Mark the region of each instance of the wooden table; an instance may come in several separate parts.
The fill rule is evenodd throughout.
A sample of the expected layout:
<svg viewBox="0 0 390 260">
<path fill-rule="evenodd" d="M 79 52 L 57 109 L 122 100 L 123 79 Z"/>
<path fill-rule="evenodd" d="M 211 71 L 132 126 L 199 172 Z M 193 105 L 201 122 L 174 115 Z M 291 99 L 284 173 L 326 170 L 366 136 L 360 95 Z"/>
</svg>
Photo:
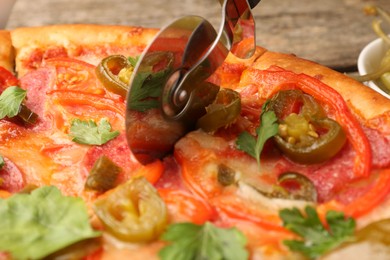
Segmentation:
<svg viewBox="0 0 390 260">
<path fill-rule="evenodd" d="M 262 0 L 253 11 L 256 21 L 256 27 L 257 43 L 271 50 L 290 53 L 318 62 L 344 72 L 356 70 L 356 63 L 359 52 L 365 45 L 376 37 L 371 28 L 372 17 L 365 16 L 362 10 L 365 5 L 370 4 L 379 5 L 390 11 L 390 0 Z M 209 20 L 215 27 L 219 27 L 220 21 L 220 6 L 217 0 L 129 0 L 125 1 L 121 0 L 17 0 L 12 12 L 6 28 L 11 29 L 18 27 L 57 24 L 82 23 L 136 25 L 147 27 L 160 27 L 179 17 L 187 15 L 199 15 Z"/>
</svg>

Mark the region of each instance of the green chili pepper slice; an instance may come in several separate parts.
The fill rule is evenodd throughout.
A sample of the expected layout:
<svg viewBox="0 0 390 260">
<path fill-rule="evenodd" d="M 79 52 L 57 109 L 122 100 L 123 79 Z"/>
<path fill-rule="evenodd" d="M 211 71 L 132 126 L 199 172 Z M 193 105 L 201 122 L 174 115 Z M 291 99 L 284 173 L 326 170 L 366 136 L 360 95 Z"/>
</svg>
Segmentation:
<svg viewBox="0 0 390 260">
<path fill-rule="evenodd" d="M 346 141 L 346 135 L 342 128 L 336 121 L 325 116 L 323 109 L 313 98 L 297 90 L 280 91 L 271 101 L 268 109 L 275 110 L 279 123 L 279 133 L 274 138 L 275 142 L 280 150 L 290 159 L 297 163 L 310 164 L 320 163 L 328 160 L 338 153 L 344 145 Z"/>
<path fill-rule="evenodd" d="M 112 92 L 120 95 L 125 98 L 127 94 L 129 81 L 134 68 L 133 66 L 125 56 L 121 55 L 112 55 L 103 59 L 99 64 L 96 69 L 96 73 L 98 78 L 106 89 Z"/>
<path fill-rule="evenodd" d="M 234 90 L 228 89 L 221 89 L 218 93 L 215 101 L 206 108 L 207 113 L 198 120 L 197 126 L 207 132 L 212 132 L 224 126 L 226 126 L 234 122 L 240 113 L 241 109 L 241 103 L 240 94 Z"/>
<path fill-rule="evenodd" d="M 287 135 L 287 138 L 280 135 L 274 137 L 278 147 L 287 157 L 296 162 L 306 164 L 312 164 L 324 162 L 336 155 L 344 145 L 346 141 L 346 136 L 340 125 L 335 121 L 329 118 L 321 119 L 320 120 L 312 121 L 312 125 L 317 128 L 327 132 L 324 134 L 317 134 L 317 132 L 309 130 L 306 132 L 294 132 L 294 134 L 300 134 L 299 140 L 292 135 Z M 303 129 L 301 127 L 298 131 Z"/>
<path fill-rule="evenodd" d="M 108 190 L 114 188 L 116 184 L 117 178 L 122 169 L 113 162 L 107 157 L 103 155 L 97 159 L 92 168 L 85 184 L 86 189 L 90 189 L 103 192 Z"/>
<path fill-rule="evenodd" d="M 259 190 L 255 188 L 258 192 L 265 196 L 269 198 L 275 198 L 293 200 L 299 200 L 311 202 L 317 202 L 317 191 L 312 181 L 304 175 L 296 172 L 286 172 L 279 175 L 277 184 L 274 185 L 272 191 L 267 191 L 267 192 Z"/>
<path fill-rule="evenodd" d="M 103 223 L 107 231 L 117 238 L 124 241 L 141 243 L 153 241 L 159 237 L 166 227 L 168 222 L 168 215 L 166 206 L 156 190 L 144 177 L 137 177 L 115 188 L 112 193 L 103 198 L 97 200 L 94 205 L 94 210 L 98 217 Z"/>
<path fill-rule="evenodd" d="M 303 200 L 308 201 L 317 202 L 317 192 L 315 187 L 313 183 L 306 176 L 296 172 L 286 172 L 279 175 L 278 180 L 279 186 L 285 190 L 289 194 L 288 196 L 292 199 Z"/>
</svg>

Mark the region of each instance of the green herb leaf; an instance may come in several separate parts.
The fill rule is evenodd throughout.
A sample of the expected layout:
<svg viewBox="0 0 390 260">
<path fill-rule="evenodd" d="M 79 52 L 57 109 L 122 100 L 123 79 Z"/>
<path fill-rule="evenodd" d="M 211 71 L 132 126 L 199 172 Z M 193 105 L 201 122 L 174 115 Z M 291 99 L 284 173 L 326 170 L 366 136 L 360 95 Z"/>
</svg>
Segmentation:
<svg viewBox="0 0 390 260">
<path fill-rule="evenodd" d="M 5 162 L 3 157 L 0 155 L 0 169 L 1 169 L 5 166 Z"/>
<path fill-rule="evenodd" d="M 10 252 L 14 259 L 40 259 L 50 254 L 75 243 L 82 240 L 99 236 L 101 234 L 93 230 L 90 225 L 86 207 L 83 201 L 79 198 L 63 196 L 59 190 L 51 185 L 33 190 L 30 194 L 16 194 L 7 199 L 0 199 L 0 213 L 1 217 L 0 226 L 0 251 Z"/>
<path fill-rule="evenodd" d="M 150 109 L 158 108 L 160 104 L 160 99 L 164 85 L 172 70 L 172 64 L 174 57 L 172 53 L 168 52 L 154 52 L 144 57 L 138 71 L 135 75 L 132 83 L 131 92 L 127 105 L 129 109 L 144 112 Z M 166 66 L 156 71 L 155 65 L 166 62 Z M 138 58 L 135 60 L 129 62 L 137 64 Z"/>
<path fill-rule="evenodd" d="M 260 155 L 263 149 L 265 142 L 270 138 L 274 136 L 278 133 L 278 127 L 277 118 L 274 111 L 267 111 L 266 107 L 268 103 L 267 101 L 263 106 L 262 112 L 260 116 L 261 124 L 256 130 L 257 134 L 257 139 L 251 135 L 247 132 L 242 132 L 238 137 L 236 142 L 238 149 L 242 150 L 256 159 L 259 166 L 260 166 Z"/>
<path fill-rule="evenodd" d="M 93 120 L 83 121 L 79 119 L 73 119 L 71 123 L 70 132 L 69 136 L 73 137 L 72 141 L 82 144 L 97 145 L 101 145 L 116 137 L 120 134 L 119 131 L 111 131 L 111 126 L 107 119 L 103 118 L 100 121 L 98 126 Z"/>
<path fill-rule="evenodd" d="M 248 253 L 245 249 L 246 239 L 244 235 L 235 228 L 225 229 L 219 228 L 208 222 L 203 225 L 198 225 L 190 223 L 180 223 L 171 225 L 166 232 L 162 236 L 162 240 L 173 242 L 167 246 L 158 253 L 162 260 L 168 260 L 172 259 L 179 260 L 206 259 L 216 259 L 235 260 L 248 259 Z"/>
<path fill-rule="evenodd" d="M 353 218 L 345 218 L 344 213 L 333 211 L 326 212 L 326 220 L 329 227 L 327 230 L 322 224 L 316 211 L 313 207 L 307 206 L 305 209 L 305 217 L 297 208 L 289 209 L 284 209 L 280 211 L 280 216 L 283 221 L 283 224 L 286 228 L 300 236 L 303 240 L 285 240 L 284 244 L 289 247 L 293 251 L 298 251 L 311 258 L 316 258 L 333 249 L 340 245 L 342 243 L 351 240 L 353 237 L 355 229 L 355 222 Z"/>
<path fill-rule="evenodd" d="M 5 89 L 0 96 L 0 119 L 2 119 L 6 117 L 10 117 L 10 118 L 15 116 L 19 113 L 20 107 L 27 94 L 26 90 L 24 90 L 16 86 L 12 86 Z"/>
</svg>

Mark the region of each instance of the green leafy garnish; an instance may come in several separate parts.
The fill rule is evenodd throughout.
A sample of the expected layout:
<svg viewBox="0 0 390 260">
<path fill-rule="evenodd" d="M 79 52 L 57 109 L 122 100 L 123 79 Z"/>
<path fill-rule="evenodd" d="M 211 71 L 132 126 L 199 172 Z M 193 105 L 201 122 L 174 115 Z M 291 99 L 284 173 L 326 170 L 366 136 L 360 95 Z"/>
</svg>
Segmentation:
<svg viewBox="0 0 390 260">
<path fill-rule="evenodd" d="M 100 120 L 98 125 L 92 120 L 84 121 L 77 119 L 73 119 L 71 123 L 70 132 L 69 136 L 73 137 L 72 141 L 82 144 L 95 145 L 101 145 L 116 137 L 120 134 L 119 131 L 111 131 L 111 126 L 107 119 L 104 118 Z"/>
<path fill-rule="evenodd" d="M 248 253 L 245 249 L 246 237 L 235 228 L 231 228 L 227 229 L 219 228 L 208 222 L 203 225 L 198 225 L 190 223 L 180 223 L 171 225 L 161 237 L 161 239 L 172 243 L 165 247 L 158 253 L 162 260 L 168 260 L 172 259 L 179 260 L 206 259 L 216 259 L 235 260 L 248 259 Z"/>
<path fill-rule="evenodd" d="M 259 166 L 260 166 L 260 155 L 266 141 L 270 138 L 274 136 L 278 133 L 278 127 L 277 118 L 274 111 L 267 111 L 266 107 L 268 103 L 267 101 L 263 106 L 261 115 L 260 116 L 261 124 L 256 130 L 257 135 L 257 139 L 247 132 L 245 131 L 240 134 L 236 142 L 238 149 L 242 150 L 256 159 Z"/>
<path fill-rule="evenodd" d="M 0 155 L 0 169 L 1 169 L 5 166 L 5 162 L 3 157 Z"/>
<path fill-rule="evenodd" d="M 63 196 L 59 190 L 52 186 L 46 186 L 34 190 L 29 194 L 16 194 L 7 199 L 0 199 L 0 251 L 8 252 L 12 255 L 13 259 L 40 259 L 50 254 L 75 243 L 90 238 L 100 236 L 100 233 L 93 230 L 90 225 L 86 206 L 82 199 L 73 197 L 69 197 Z"/>
<path fill-rule="evenodd" d="M 20 109 L 20 107 L 27 94 L 26 90 L 24 90 L 19 87 L 15 86 L 12 86 L 5 89 L 0 96 L 0 119 L 2 119 L 6 117 L 10 118 L 15 116 L 19 113 Z"/>
<path fill-rule="evenodd" d="M 335 248 L 344 242 L 349 241 L 353 238 L 356 224 L 354 218 L 345 218 L 343 213 L 335 211 L 328 211 L 326 214 L 326 220 L 329 227 L 325 228 L 320 219 L 315 209 L 308 205 L 305 209 L 305 217 L 297 208 L 289 209 L 284 209 L 280 211 L 280 216 L 283 221 L 283 225 L 289 230 L 299 235 L 303 239 L 299 240 L 287 240 L 283 241 L 285 245 L 289 247 L 293 251 L 301 252 L 308 257 L 313 258 L 318 257 Z"/>
<path fill-rule="evenodd" d="M 165 83 L 172 70 L 172 63 L 174 59 L 172 52 L 154 52 L 144 57 L 140 67 L 134 77 L 131 89 L 131 94 L 129 97 L 129 101 L 127 105 L 129 109 L 144 112 L 150 109 L 157 108 L 159 107 L 161 101 L 159 100 L 162 94 L 162 91 Z M 166 63 L 164 67 L 156 71 L 155 70 L 155 66 L 159 67 L 159 64 Z M 133 60 L 129 60 L 131 64 L 135 64 L 138 62 L 138 58 Z"/>
</svg>

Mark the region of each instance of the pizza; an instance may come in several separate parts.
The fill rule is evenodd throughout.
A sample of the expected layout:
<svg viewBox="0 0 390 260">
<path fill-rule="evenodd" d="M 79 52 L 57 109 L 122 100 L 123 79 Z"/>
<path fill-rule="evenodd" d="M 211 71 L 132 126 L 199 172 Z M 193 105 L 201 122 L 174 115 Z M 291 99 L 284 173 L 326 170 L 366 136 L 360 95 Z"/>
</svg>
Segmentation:
<svg viewBox="0 0 390 260">
<path fill-rule="evenodd" d="M 387 236 L 390 214 L 390 101 L 376 92 L 347 76 L 316 63 L 288 54 L 274 52 L 258 46 L 250 59 L 240 59 L 231 54 L 208 80 L 219 87 L 222 96 L 209 107 L 195 128 L 177 141 L 172 152 L 161 159 L 145 164 L 139 162 L 128 146 L 125 125 L 126 93 L 112 85 L 112 79 L 105 78 L 103 71 L 108 69 L 116 82 L 126 86 L 139 56 L 159 30 L 127 26 L 81 25 L 54 25 L 49 26 L 0 31 L 0 129 L 0 252 L 3 259 L 301 259 L 339 259 L 356 255 L 386 259 L 390 256 Z M 141 117 L 139 127 L 143 127 L 142 120 L 148 120 L 156 125 L 147 136 L 133 137 L 138 146 L 149 145 L 145 140 L 164 140 L 173 129 L 162 129 L 154 117 Z M 248 51 L 247 42 L 242 42 L 236 51 Z M 167 39 L 166 43 L 174 46 L 177 39 Z"/>
</svg>

